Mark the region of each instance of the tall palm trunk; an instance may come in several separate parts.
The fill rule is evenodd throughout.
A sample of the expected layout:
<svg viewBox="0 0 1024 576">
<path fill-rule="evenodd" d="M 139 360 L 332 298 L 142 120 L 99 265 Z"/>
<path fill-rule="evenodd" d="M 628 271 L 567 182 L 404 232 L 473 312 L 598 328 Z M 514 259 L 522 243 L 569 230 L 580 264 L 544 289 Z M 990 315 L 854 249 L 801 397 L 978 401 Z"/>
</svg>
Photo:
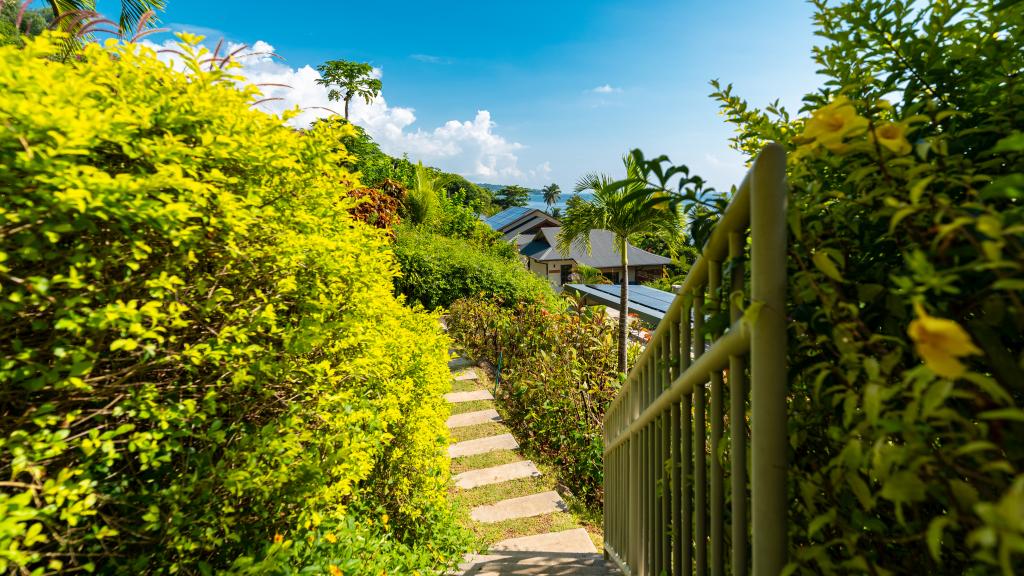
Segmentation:
<svg viewBox="0 0 1024 576">
<path fill-rule="evenodd" d="M 621 255 L 622 259 L 622 269 L 620 303 L 619 331 L 618 372 L 626 373 L 627 368 L 628 311 L 628 268 L 627 245 L 626 239 L 622 238 L 620 242 Z"/>
</svg>

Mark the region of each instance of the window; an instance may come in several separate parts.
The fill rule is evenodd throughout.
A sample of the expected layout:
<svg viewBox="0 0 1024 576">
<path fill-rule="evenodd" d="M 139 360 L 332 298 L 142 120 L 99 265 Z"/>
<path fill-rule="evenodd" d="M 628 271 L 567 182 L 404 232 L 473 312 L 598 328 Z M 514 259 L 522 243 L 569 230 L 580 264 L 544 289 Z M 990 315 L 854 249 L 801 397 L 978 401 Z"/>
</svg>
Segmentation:
<svg viewBox="0 0 1024 576">
<path fill-rule="evenodd" d="M 560 266 L 560 285 L 564 285 L 570 281 L 572 270 L 572 264 L 564 264 Z"/>
</svg>

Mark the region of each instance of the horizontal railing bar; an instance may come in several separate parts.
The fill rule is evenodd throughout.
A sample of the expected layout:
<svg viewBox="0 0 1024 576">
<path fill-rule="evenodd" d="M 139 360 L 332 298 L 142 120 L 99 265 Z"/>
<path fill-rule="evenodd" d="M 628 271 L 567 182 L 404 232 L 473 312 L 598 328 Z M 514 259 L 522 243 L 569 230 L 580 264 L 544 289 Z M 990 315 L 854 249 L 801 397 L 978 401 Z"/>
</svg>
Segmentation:
<svg viewBox="0 0 1024 576">
<path fill-rule="evenodd" d="M 662 338 L 668 329 L 666 325 L 678 319 L 679 312 L 686 295 L 707 281 L 708 260 L 722 260 L 727 253 L 729 233 L 739 230 L 745 230 L 750 221 L 750 186 L 753 166 L 745 176 L 722 216 L 716 224 L 699 257 L 688 273 L 677 295 L 649 340 L 648 346 L 643 350 L 633 367 L 643 366 L 651 352 L 652 344 Z M 607 418 L 617 407 L 623 397 L 632 386 L 636 378 L 634 370 L 630 370 L 626 381 L 606 411 L 604 423 L 607 423 Z"/>
<path fill-rule="evenodd" d="M 709 379 L 709 373 L 726 368 L 729 362 L 729 357 L 744 354 L 750 349 L 750 333 L 745 323 L 741 322 L 736 324 L 725 334 L 716 341 L 711 348 L 702 355 L 661 394 L 632 422 L 619 434 L 607 444 L 604 451 L 606 455 L 653 419 L 658 414 L 666 409 L 681 396 L 692 392 L 696 385 Z"/>
</svg>

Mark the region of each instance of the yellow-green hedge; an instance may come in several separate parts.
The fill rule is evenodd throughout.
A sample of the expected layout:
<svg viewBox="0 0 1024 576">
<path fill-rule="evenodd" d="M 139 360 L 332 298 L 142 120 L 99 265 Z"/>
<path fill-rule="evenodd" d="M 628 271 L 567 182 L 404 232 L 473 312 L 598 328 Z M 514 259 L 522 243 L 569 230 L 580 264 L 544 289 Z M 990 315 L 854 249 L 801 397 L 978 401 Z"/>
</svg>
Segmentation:
<svg viewBox="0 0 1024 576">
<path fill-rule="evenodd" d="M 346 214 L 355 178 L 339 166 L 350 159 L 338 143 L 352 129 L 326 121 L 305 133 L 253 108 L 255 89 L 236 90 L 229 72 L 210 68 L 196 38 L 186 37 L 181 49 L 190 73 L 175 72 L 142 46 L 90 45 L 73 65 L 47 59 L 56 45 L 43 37 L 22 48 L 0 47 L 0 373 L 0 573 L 18 567 L 53 572 L 74 569 L 132 573 L 286 572 L 303 568 L 316 572 L 397 573 L 436 569 L 458 554 L 459 540 L 446 502 L 445 407 L 447 341 L 434 317 L 403 307 L 391 294 L 396 265 L 383 235 Z"/>
</svg>

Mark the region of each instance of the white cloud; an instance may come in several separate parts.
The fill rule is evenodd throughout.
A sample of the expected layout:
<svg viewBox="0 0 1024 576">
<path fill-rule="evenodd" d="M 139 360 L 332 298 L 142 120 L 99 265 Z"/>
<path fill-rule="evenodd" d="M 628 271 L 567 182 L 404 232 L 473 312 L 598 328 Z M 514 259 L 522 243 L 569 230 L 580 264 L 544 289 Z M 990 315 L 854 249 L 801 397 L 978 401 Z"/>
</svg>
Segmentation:
<svg viewBox="0 0 1024 576">
<path fill-rule="evenodd" d="M 418 61 L 433 64 L 450 64 L 451 60 L 450 59 L 438 56 L 425 54 L 411 54 L 410 57 L 411 58 Z"/>
<path fill-rule="evenodd" d="M 384 96 L 380 95 L 369 102 L 357 98 L 351 102 L 349 114 L 351 122 L 364 128 L 386 153 L 396 156 L 407 154 L 413 160 L 461 174 L 472 180 L 497 183 L 519 183 L 533 185 L 544 183 L 552 170 L 547 162 L 530 169 L 520 169 L 518 153 L 525 146 L 507 139 L 496 132 L 496 124 L 487 110 L 479 109 L 471 120 L 450 120 L 431 130 L 413 126 L 416 121 L 415 110 L 410 107 L 389 105 Z M 301 112 L 287 122 L 294 127 L 307 127 L 316 119 L 343 112 L 345 104 L 328 100 L 328 89 L 315 83 L 321 75 L 309 65 L 294 68 L 273 56 L 274 47 L 263 41 L 258 41 L 241 54 L 252 54 L 239 60 L 242 66 L 234 71 L 246 78 L 246 82 L 259 85 L 266 101 L 256 107 L 275 115 L 298 106 Z M 242 46 L 229 43 L 222 56 Z M 164 53 L 162 57 L 171 61 L 177 57 Z M 160 46 L 151 44 L 155 49 L 165 48 L 172 40 Z M 376 68 L 373 75 L 381 77 L 383 72 Z"/>
<path fill-rule="evenodd" d="M 620 88 L 614 87 L 609 84 L 605 84 L 588 90 L 590 92 L 598 94 L 605 94 L 618 93 L 623 90 Z"/>
</svg>

